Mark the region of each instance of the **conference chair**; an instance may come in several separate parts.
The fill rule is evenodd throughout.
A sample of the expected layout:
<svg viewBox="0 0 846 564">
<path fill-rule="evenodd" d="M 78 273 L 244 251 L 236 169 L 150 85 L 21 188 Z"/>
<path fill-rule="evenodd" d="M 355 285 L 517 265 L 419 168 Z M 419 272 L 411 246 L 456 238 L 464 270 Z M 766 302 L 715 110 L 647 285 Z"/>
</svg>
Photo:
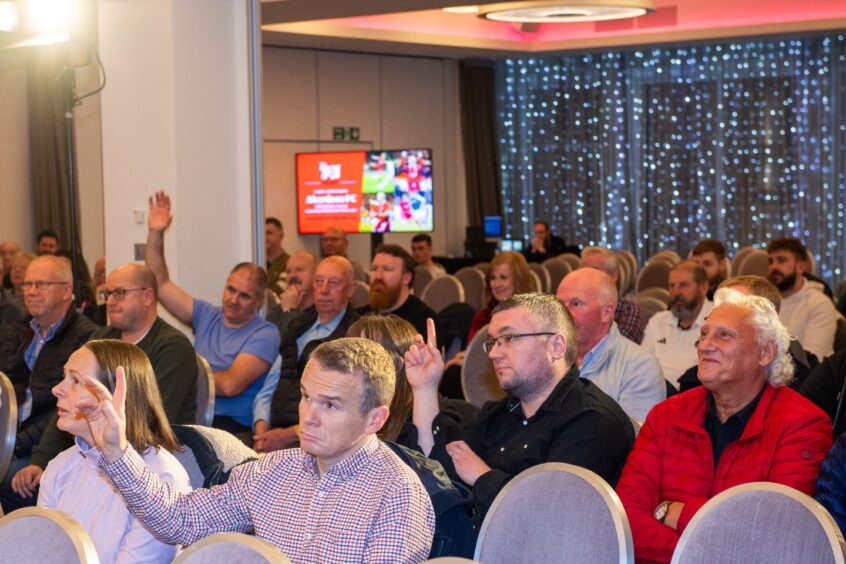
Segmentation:
<svg viewBox="0 0 846 564">
<path fill-rule="evenodd" d="M 485 276 L 490 266 L 490 262 L 479 262 L 475 264 L 472 267 L 477 269 L 481 271 Z"/>
<path fill-rule="evenodd" d="M 753 482 L 731 488 L 720 493 L 700 508 L 683 532 L 673 555 L 672 564 L 707 564 L 725 562 L 764 562 L 771 564 L 813 563 L 818 564 L 844 564 L 844 556 L 841 549 L 843 538 L 833 518 L 819 503 L 795 489 L 779 484 L 764 482 Z"/>
<path fill-rule="evenodd" d="M 356 280 L 362 281 L 369 284 L 370 279 L 369 268 L 362 265 L 356 261 L 351 261 L 353 268 L 353 278 Z"/>
<path fill-rule="evenodd" d="M 434 279 L 424 289 L 420 299 L 437 313 L 453 303 L 463 303 L 465 299 L 464 289 L 461 283 L 455 276 L 449 275 L 445 275 Z"/>
<path fill-rule="evenodd" d="M 2 372 L 0 372 L 0 427 L 0 462 L 0 482 L 5 478 L 14 455 L 14 448 L 16 440 L 18 419 L 18 412 L 15 392 L 12 384 L 8 377 Z"/>
<path fill-rule="evenodd" d="M 461 282 L 464 290 L 465 302 L 475 310 L 480 310 L 486 305 L 484 301 L 485 287 L 485 274 L 479 270 L 473 267 L 465 267 L 460 269 L 455 273 L 455 277 Z"/>
<path fill-rule="evenodd" d="M 192 488 L 209 487 L 226 482 L 232 468 L 249 461 L 258 459 L 259 455 L 234 435 L 226 431 L 199 425 L 175 425 L 173 429 L 183 449 L 173 453 L 188 474 Z"/>
<path fill-rule="evenodd" d="M 350 300 L 350 305 L 354 308 L 358 308 L 367 305 L 369 302 L 369 285 L 366 283 L 356 279 L 355 284 L 355 289 L 353 295 Z"/>
<path fill-rule="evenodd" d="M 197 388 L 196 411 L 195 422 L 200 425 L 211 426 L 214 418 L 215 396 L 215 390 L 214 375 L 207 360 L 201 354 L 196 354 L 197 360 Z"/>
<path fill-rule="evenodd" d="M 659 260 L 667 260 L 674 265 L 681 262 L 681 257 L 673 250 L 666 249 L 657 252 L 650 258 L 648 262 L 658 259 Z"/>
<path fill-rule="evenodd" d="M 643 268 L 638 275 L 635 287 L 635 293 L 638 294 L 647 288 L 655 287 L 668 288 L 668 281 L 669 273 L 673 266 L 669 258 L 660 258 L 657 260 L 650 260 Z"/>
<path fill-rule="evenodd" d="M 637 437 L 643 425 L 643 422 L 633 417 L 629 416 L 629 418 L 633 426 L 635 435 Z"/>
<path fill-rule="evenodd" d="M 540 285 L 540 291 L 546 293 L 554 292 L 557 287 L 551 291 L 551 276 L 545 267 L 539 263 L 531 262 L 527 264 L 531 270 L 538 278 Z"/>
<path fill-rule="evenodd" d="M 568 252 L 557 256 L 556 258 L 563 260 L 568 263 L 572 270 L 576 270 L 580 267 L 581 261 L 580 257 L 573 253 Z"/>
<path fill-rule="evenodd" d="M 764 251 L 758 249 L 754 249 L 746 255 L 738 266 L 737 275 L 754 275 L 768 278 L 769 272 L 769 255 Z"/>
<path fill-rule="evenodd" d="M 661 311 L 665 311 L 667 308 L 667 303 L 658 298 L 637 294 L 631 299 L 640 309 L 644 319 L 644 321 L 648 321 L 653 315 Z"/>
<path fill-rule="evenodd" d="M 529 272 L 532 278 L 533 282 L 533 292 L 542 292 L 542 283 L 540 278 L 537 273 L 531 270 Z"/>
<path fill-rule="evenodd" d="M 637 272 L 638 272 L 638 266 L 636 256 L 631 252 L 627 250 L 619 250 L 615 252 L 621 263 L 627 264 L 628 268 L 628 277 L 626 286 L 621 288 L 621 294 L 626 295 L 633 290 Z"/>
<path fill-rule="evenodd" d="M 631 270 L 630 263 L 621 256 L 615 253 L 616 259 L 618 266 L 618 274 L 619 278 L 618 285 L 618 292 L 619 296 L 625 296 L 629 285 L 635 274 Z"/>
<path fill-rule="evenodd" d="M 660 287 L 651 287 L 645 289 L 637 294 L 637 296 L 646 297 L 651 297 L 656 298 L 662 301 L 665 305 L 669 305 L 670 300 L 670 296 L 669 292 L 666 288 Z"/>
<path fill-rule="evenodd" d="M 422 266 L 416 266 L 415 271 L 414 280 L 412 288 L 415 295 L 421 297 L 427 285 L 435 278 L 429 269 Z"/>
<path fill-rule="evenodd" d="M 739 268 L 746 256 L 750 253 L 756 249 L 750 246 L 744 246 L 739 249 L 735 252 L 733 256 L 730 260 L 731 270 L 735 275 L 739 272 Z"/>
<path fill-rule="evenodd" d="M 46 562 L 53 564 L 99 564 L 99 559 L 93 542 L 85 530 L 75 519 L 60 511 L 36 507 L 27 507 L 15 511 L 0 519 L 0 554 L 3 562 L 22 564 L 42 564 Z"/>
<path fill-rule="evenodd" d="M 476 563 L 477 561 L 461 557 L 451 556 L 441 557 L 427 560 L 422 564 L 467 564 Z"/>
<path fill-rule="evenodd" d="M 554 258 L 547 259 L 541 263 L 546 269 L 550 277 L 550 293 L 555 293 L 562 279 L 573 270 L 568 262 L 557 257 L 552 257 Z"/>
<path fill-rule="evenodd" d="M 622 503 L 610 485 L 592 471 L 573 465 L 553 461 L 535 466 L 522 472 L 509 482 L 496 497 L 484 520 L 478 537 L 474 559 L 485 564 L 511 564 L 517 562 L 575 562 L 581 564 L 605 562 L 635 562 L 632 535 Z"/>
<path fill-rule="evenodd" d="M 185 549 L 173 560 L 173 564 L 217 564 L 227 562 L 237 562 L 241 564 L 290 564 L 289 560 L 280 550 L 270 543 L 253 536 L 240 533 L 217 533 L 204 538 Z"/>
<path fill-rule="evenodd" d="M 499 385 L 492 362 L 483 348 L 483 343 L 488 337 L 488 325 L 484 325 L 474 336 L 467 347 L 461 369 L 461 386 L 466 401 L 478 407 L 482 407 L 486 401 L 493 401 L 503 398 L 506 394 Z"/>
</svg>

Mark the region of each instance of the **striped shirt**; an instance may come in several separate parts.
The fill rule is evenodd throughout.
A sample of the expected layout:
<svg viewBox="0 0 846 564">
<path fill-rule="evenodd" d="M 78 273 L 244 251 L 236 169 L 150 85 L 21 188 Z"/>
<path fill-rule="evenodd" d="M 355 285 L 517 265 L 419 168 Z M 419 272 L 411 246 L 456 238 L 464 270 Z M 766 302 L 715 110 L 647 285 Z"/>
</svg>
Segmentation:
<svg viewBox="0 0 846 564">
<path fill-rule="evenodd" d="M 335 465 L 321 477 L 314 457 L 297 448 L 270 453 L 261 459 L 235 468 L 226 484 L 207 489 L 199 489 L 188 495 L 180 495 L 148 469 L 130 446 L 121 458 L 109 463 L 102 457 L 101 468 L 124 498 L 129 509 L 157 538 L 173 544 L 190 544 L 208 535 L 221 532 L 251 532 L 280 548 L 292 562 L 422 562 L 428 557 L 434 532 L 435 518 L 430 499 L 415 473 L 374 436 L 353 455 Z"/>
</svg>

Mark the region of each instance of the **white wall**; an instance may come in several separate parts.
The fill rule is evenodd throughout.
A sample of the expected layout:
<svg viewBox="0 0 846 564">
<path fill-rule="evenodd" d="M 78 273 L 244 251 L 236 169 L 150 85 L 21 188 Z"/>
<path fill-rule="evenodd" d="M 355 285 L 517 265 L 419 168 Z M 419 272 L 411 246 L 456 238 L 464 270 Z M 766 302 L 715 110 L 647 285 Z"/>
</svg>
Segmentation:
<svg viewBox="0 0 846 564">
<path fill-rule="evenodd" d="M 264 47 L 263 110 L 265 215 L 278 217 L 285 226 L 287 250 L 307 249 L 319 254 L 319 235 L 297 235 L 294 157 L 296 152 L 427 147 L 433 150 L 435 229 L 432 235 L 436 254 L 460 256 L 463 252 L 466 211 L 463 155 L 461 149 L 457 63 L 450 60 L 372 55 L 271 47 Z M 350 235 L 350 258 L 369 265 L 370 235 Z M 332 140 L 332 126 L 359 127 L 361 143 L 322 143 L 317 140 Z M 385 234 L 384 241 L 410 247 L 411 234 Z"/>
</svg>

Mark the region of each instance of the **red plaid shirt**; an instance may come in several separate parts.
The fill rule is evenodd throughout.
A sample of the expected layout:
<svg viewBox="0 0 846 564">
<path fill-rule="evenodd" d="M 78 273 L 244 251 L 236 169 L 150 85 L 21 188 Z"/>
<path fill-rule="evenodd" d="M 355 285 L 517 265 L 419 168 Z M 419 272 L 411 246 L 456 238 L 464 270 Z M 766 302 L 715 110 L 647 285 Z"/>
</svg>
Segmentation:
<svg viewBox="0 0 846 564">
<path fill-rule="evenodd" d="M 615 313 L 615 321 L 621 334 L 637 344 L 641 343 L 643 339 L 646 323 L 637 305 L 623 297 L 619 297 Z"/>
<path fill-rule="evenodd" d="M 259 460 L 235 468 L 226 484 L 181 495 L 152 473 L 130 446 L 123 457 L 111 463 L 101 460 L 101 468 L 124 498 L 129 509 L 158 539 L 174 544 L 190 544 L 213 533 L 234 531 L 245 533 L 254 531 L 256 536 L 274 544 L 293 562 L 385 562 L 422 562 L 428 557 L 434 532 L 435 518 L 429 496 L 412 470 L 374 437 L 353 455 L 319 476 L 315 458 L 298 449 L 274 452 Z"/>
</svg>

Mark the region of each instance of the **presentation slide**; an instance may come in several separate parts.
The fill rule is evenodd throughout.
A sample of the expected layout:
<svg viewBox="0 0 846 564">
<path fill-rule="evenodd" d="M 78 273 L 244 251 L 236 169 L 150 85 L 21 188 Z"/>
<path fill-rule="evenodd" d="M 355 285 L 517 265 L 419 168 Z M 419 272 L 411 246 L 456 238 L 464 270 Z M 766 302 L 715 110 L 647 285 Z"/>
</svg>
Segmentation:
<svg viewBox="0 0 846 564">
<path fill-rule="evenodd" d="M 300 233 L 322 233 L 332 226 L 349 233 L 353 233 L 359 231 L 359 221 L 362 204 L 362 173 L 364 166 L 366 153 L 362 151 L 352 152 L 322 153 L 305 153 L 297 155 L 298 224 Z"/>
</svg>

